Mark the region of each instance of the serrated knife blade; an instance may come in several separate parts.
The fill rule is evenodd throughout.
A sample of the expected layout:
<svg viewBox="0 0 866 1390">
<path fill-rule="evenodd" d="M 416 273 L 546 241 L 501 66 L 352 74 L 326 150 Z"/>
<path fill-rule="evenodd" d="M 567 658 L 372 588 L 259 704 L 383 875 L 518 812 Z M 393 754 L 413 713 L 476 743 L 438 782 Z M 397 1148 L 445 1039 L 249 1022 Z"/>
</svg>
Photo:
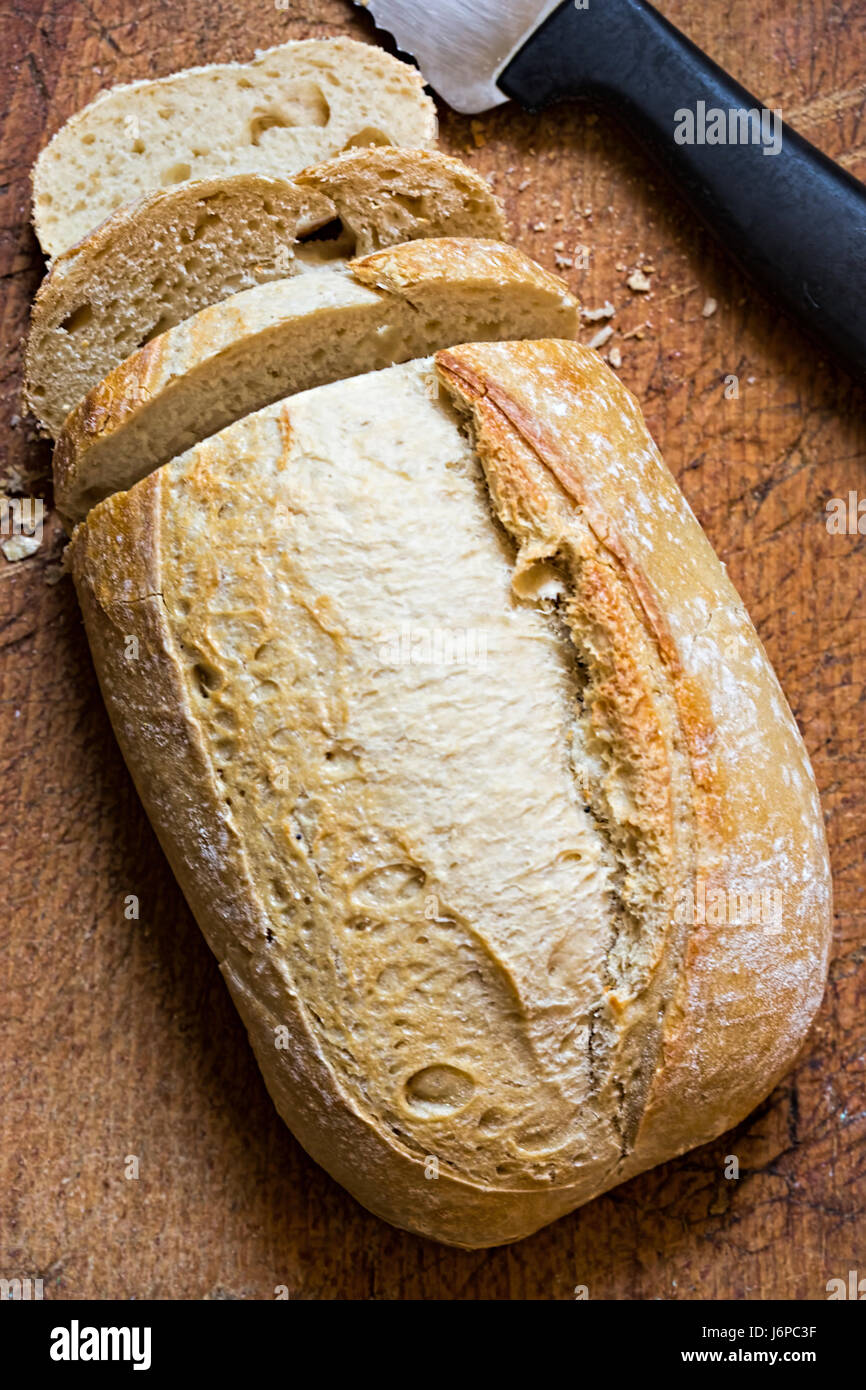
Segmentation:
<svg viewBox="0 0 866 1390">
<path fill-rule="evenodd" d="M 354 0 L 372 14 L 377 26 L 391 34 L 398 46 L 416 59 L 426 80 L 456 111 L 467 114 L 484 111 L 505 102 L 509 98 L 497 87 L 497 77 L 535 29 L 560 4 L 562 0 L 438 0 L 434 5 L 422 0 Z"/>
</svg>

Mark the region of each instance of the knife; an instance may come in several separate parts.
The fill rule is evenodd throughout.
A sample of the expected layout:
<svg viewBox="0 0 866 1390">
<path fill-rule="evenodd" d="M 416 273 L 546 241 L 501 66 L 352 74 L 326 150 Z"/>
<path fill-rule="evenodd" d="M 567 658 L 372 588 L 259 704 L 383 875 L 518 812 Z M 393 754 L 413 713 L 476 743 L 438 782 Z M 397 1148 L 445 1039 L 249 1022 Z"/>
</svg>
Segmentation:
<svg viewBox="0 0 866 1390">
<path fill-rule="evenodd" d="M 403 51 L 415 57 L 427 82 L 459 113 L 479 113 L 512 99 L 533 111 L 566 98 L 611 104 L 676 180 L 694 210 L 741 267 L 853 371 L 866 369 L 866 187 L 782 122 L 780 112 L 769 111 L 644 0 L 413 0 L 359 0 Z"/>
</svg>

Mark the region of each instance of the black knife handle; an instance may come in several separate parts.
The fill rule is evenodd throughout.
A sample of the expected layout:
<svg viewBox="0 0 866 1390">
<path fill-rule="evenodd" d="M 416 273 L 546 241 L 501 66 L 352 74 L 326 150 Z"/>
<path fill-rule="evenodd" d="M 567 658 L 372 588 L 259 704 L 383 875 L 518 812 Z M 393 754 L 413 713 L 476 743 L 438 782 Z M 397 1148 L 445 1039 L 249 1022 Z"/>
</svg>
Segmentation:
<svg viewBox="0 0 866 1390">
<path fill-rule="evenodd" d="M 573 97 L 611 101 L 671 172 L 694 209 L 740 265 L 853 369 L 866 369 L 866 188 L 785 124 L 778 154 L 764 154 L 765 143 L 676 143 L 675 130 L 688 133 L 682 111 L 737 110 L 760 109 L 760 103 L 643 0 L 589 0 L 585 9 L 567 0 L 535 32 L 506 69 L 498 84 L 504 93 L 530 109 Z"/>
</svg>

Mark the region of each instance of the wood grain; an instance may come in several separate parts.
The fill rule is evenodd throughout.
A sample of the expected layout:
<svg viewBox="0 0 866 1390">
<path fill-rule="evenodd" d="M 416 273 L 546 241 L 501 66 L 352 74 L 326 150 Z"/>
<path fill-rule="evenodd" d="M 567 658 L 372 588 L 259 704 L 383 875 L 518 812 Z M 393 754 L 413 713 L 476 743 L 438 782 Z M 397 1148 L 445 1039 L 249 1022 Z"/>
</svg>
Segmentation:
<svg viewBox="0 0 866 1390">
<path fill-rule="evenodd" d="M 503 107 L 476 125 L 443 111 L 443 144 L 492 178 L 506 202 L 517 242 L 547 266 L 587 245 L 589 267 L 560 267 L 587 307 L 612 300 L 624 379 L 643 401 L 651 429 L 747 603 L 805 734 L 823 795 L 835 874 L 837 940 L 827 999 L 796 1070 L 737 1132 L 630 1183 L 516 1247 L 466 1255 L 391 1230 L 363 1211 L 304 1155 L 274 1114 L 229 998 L 143 816 L 103 713 L 70 582 L 57 579 L 62 536 L 52 520 L 34 558 L 0 565 L 1 836 L 3 874 L 0 1275 L 43 1277 L 46 1297 L 270 1298 L 284 1284 L 295 1298 L 568 1299 L 584 1283 L 593 1298 L 824 1298 L 827 1279 L 866 1269 L 864 968 L 866 924 L 862 867 L 866 842 L 863 687 L 866 664 L 866 538 L 826 532 L 826 499 L 866 491 L 863 393 L 744 280 L 612 118 L 567 107 L 536 117 Z M 28 224 L 28 168 L 50 132 L 103 86 L 202 62 L 248 57 L 257 45 L 342 32 L 373 40 L 370 18 L 340 0 L 300 0 L 283 10 L 268 0 L 13 0 L 0 17 L 5 175 L 0 193 L 2 331 L 0 488 L 49 498 L 47 450 L 19 414 L 21 342 L 42 263 Z M 860 178 L 866 174 L 863 0 L 731 0 L 726 6 L 670 0 L 661 9 L 757 94 Z M 651 294 L 635 295 L 624 282 L 637 265 L 653 265 Z M 739 1156 L 740 1180 L 724 1178 L 725 1155 Z M 140 898 L 140 920 L 125 920 L 126 895 Z M 124 1177 L 127 1155 L 140 1158 L 139 1179 Z M 725 399 L 724 379 L 738 376 L 739 398 Z"/>
</svg>

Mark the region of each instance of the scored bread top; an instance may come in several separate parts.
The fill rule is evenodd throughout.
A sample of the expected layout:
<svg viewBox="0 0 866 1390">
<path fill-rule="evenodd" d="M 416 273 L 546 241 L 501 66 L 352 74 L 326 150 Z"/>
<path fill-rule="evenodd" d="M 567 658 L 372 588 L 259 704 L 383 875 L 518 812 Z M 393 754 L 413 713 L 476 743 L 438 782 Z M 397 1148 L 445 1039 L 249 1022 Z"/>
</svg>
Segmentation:
<svg viewBox="0 0 866 1390">
<path fill-rule="evenodd" d="M 528 568 L 555 553 L 565 557 L 574 596 L 569 620 L 596 656 L 623 632 L 599 633 L 602 608 L 614 619 L 614 580 L 655 648 L 659 673 L 673 700 L 677 741 L 687 775 L 687 807 L 672 805 L 668 814 L 693 837 L 692 881 L 684 885 L 670 941 L 681 964 L 672 986 L 656 1069 L 651 1074 L 631 1153 L 623 1156 L 622 1175 L 626 1177 L 733 1126 L 772 1087 L 790 1063 L 823 994 L 831 926 L 830 878 L 822 811 L 808 755 L 793 717 L 744 606 L 648 433 L 637 401 L 589 351 L 572 344 L 469 345 L 437 357 L 443 377 L 470 414 L 491 489 L 501 500 L 500 517 L 520 542 Z M 601 757 L 618 752 L 617 779 L 633 760 L 634 728 L 606 729 L 606 699 L 595 703 L 592 740 L 602 737 Z M 578 508 L 592 533 L 591 550 L 556 545 L 563 502 L 570 516 Z M 625 792 L 628 824 L 642 833 L 640 800 Z M 624 673 L 605 666 L 613 651 L 609 646 L 601 665 L 613 696 Z M 642 999 L 630 988 L 617 1002 L 631 1012 Z M 579 616 L 576 599 L 584 584 L 589 612 Z"/>
<path fill-rule="evenodd" d="M 254 172 L 282 178 L 348 147 L 391 144 L 423 147 L 435 143 L 437 128 L 435 108 L 416 69 L 373 46 L 345 38 L 289 42 L 262 52 L 253 60 L 191 68 L 166 77 L 117 86 L 102 93 L 64 124 L 38 157 L 33 174 L 35 230 L 46 255 L 53 257 L 73 246 L 119 206 L 158 189 L 190 180 Z"/>
<path fill-rule="evenodd" d="M 242 420 L 93 510 L 72 538 L 71 563 L 102 688 L 119 740 L 155 827 L 236 999 L 278 1109 L 310 1152 L 373 1211 L 415 1231 L 466 1247 L 518 1239 L 640 1169 L 710 1138 L 745 1115 L 790 1064 L 822 994 L 829 936 L 829 876 L 820 807 L 799 733 L 740 600 L 652 443 L 634 400 L 595 354 L 570 342 L 474 344 L 302 394 Z M 760 890 L 780 894 L 779 920 L 687 918 L 682 903 Z M 127 660 L 129 635 L 139 637 L 139 660 Z"/>
<path fill-rule="evenodd" d="M 164 333 L 110 372 L 67 417 L 54 453 L 55 504 L 66 522 L 78 522 L 92 505 L 114 491 L 128 487 L 199 440 L 273 400 L 321 384 L 427 354 L 443 346 L 468 339 L 573 336 L 578 328 L 578 305 L 563 283 L 511 246 L 479 238 L 441 238 L 406 243 L 351 262 L 344 271 L 326 271 L 256 287 L 207 308 Z"/>
<path fill-rule="evenodd" d="M 58 258 L 36 296 L 25 362 L 25 398 L 42 425 L 55 437 L 70 410 L 113 368 L 159 334 L 208 305 L 253 286 L 402 241 L 431 236 L 472 236 L 502 238 L 506 232 L 501 206 L 484 179 L 455 159 L 432 151 L 371 149 L 355 150 L 335 171 L 308 169 L 300 182 L 249 174 L 193 182 L 148 196 L 133 206 L 121 208 L 75 248 Z"/>
</svg>

